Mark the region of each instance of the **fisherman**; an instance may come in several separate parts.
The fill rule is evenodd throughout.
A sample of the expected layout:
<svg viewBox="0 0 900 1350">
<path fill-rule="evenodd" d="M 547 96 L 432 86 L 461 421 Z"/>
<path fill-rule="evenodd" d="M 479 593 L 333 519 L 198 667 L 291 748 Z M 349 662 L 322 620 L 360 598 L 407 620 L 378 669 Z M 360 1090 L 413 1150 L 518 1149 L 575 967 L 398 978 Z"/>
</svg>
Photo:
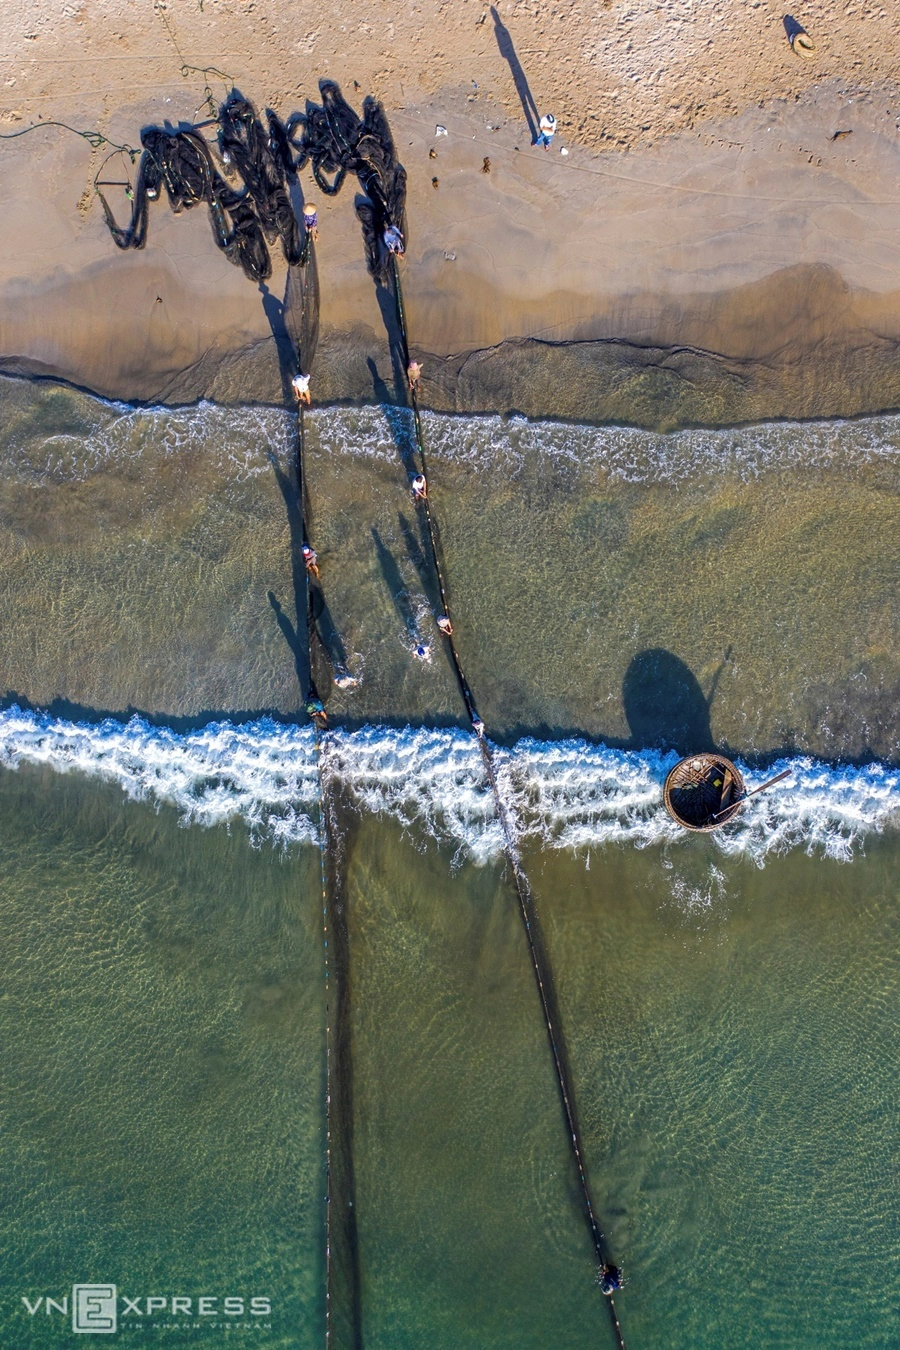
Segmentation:
<svg viewBox="0 0 900 1350">
<path fill-rule="evenodd" d="M 311 696 L 307 701 L 305 707 L 306 712 L 316 724 L 323 727 L 327 725 L 327 715 L 321 699 L 316 696 Z"/>
<path fill-rule="evenodd" d="M 598 1282 L 603 1293 L 609 1295 L 622 1288 L 623 1280 L 621 1269 L 613 1264 L 604 1264 L 598 1275 Z"/>
<path fill-rule="evenodd" d="M 408 366 L 407 375 L 410 392 L 416 395 L 419 391 L 422 372 L 422 365 L 418 361 L 412 360 Z"/>
<path fill-rule="evenodd" d="M 542 146 L 548 150 L 556 130 L 556 117 L 552 114 L 548 113 L 541 117 L 539 125 L 539 134 L 536 143 L 537 146 Z"/>
<path fill-rule="evenodd" d="M 404 245 L 403 236 L 397 225 L 390 224 L 385 227 L 383 234 L 383 239 L 385 246 L 390 253 L 396 255 L 402 255 L 404 252 Z"/>
<path fill-rule="evenodd" d="M 303 219 L 306 230 L 311 236 L 315 242 L 318 237 L 317 229 L 318 225 L 318 220 L 317 209 L 314 203 L 309 202 L 304 204 L 303 209 Z"/>
<path fill-rule="evenodd" d="M 311 401 L 309 388 L 310 380 L 310 376 L 299 373 L 292 379 L 292 388 L 298 403 L 305 406 L 310 406 Z"/>
<path fill-rule="evenodd" d="M 453 631 L 450 619 L 445 613 L 437 618 L 437 625 L 441 633 L 448 638 L 452 636 Z"/>
<path fill-rule="evenodd" d="M 309 544 L 303 543 L 301 551 L 302 555 L 307 572 L 318 580 L 319 574 L 317 554 Z"/>
<path fill-rule="evenodd" d="M 357 687 L 359 681 L 354 677 L 344 668 L 334 675 L 334 683 L 336 687 L 343 690 Z"/>
<path fill-rule="evenodd" d="M 414 499 L 418 501 L 424 501 L 427 497 L 427 482 L 425 476 L 420 473 L 413 476 L 411 480 L 411 486 Z"/>
<path fill-rule="evenodd" d="M 483 739 L 485 734 L 485 724 L 479 717 L 475 717 L 472 722 L 473 730 L 478 739 Z"/>
<path fill-rule="evenodd" d="M 418 659 L 424 661 L 430 659 L 431 651 L 430 647 L 418 641 L 413 649 L 413 655 Z"/>
</svg>

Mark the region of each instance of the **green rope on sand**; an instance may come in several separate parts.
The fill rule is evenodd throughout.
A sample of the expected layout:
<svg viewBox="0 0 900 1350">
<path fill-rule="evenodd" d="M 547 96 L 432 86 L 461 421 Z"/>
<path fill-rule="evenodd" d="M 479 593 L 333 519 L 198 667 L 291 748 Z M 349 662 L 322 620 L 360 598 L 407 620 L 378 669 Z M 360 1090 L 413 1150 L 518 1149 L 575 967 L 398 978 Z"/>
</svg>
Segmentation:
<svg viewBox="0 0 900 1350">
<path fill-rule="evenodd" d="M 5 133 L 0 133 L 0 139 L 12 139 L 26 134 L 35 130 L 50 127 L 59 127 L 85 139 L 93 149 L 97 149 L 104 145 L 110 146 L 113 152 L 119 152 L 128 154 L 133 164 L 141 152 L 128 145 L 120 145 L 112 141 L 97 130 L 80 130 L 60 121 L 52 120 L 42 120 L 15 132 Z"/>
<path fill-rule="evenodd" d="M 157 1 L 154 7 L 165 27 L 181 63 L 179 72 L 185 80 L 194 72 L 206 77 L 211 74 L 221 79 L 226 87 L 226 92 L 234 87 L 234 78 L 213 66 L 197 67 L 187 62 L 181 49 L 165 11 L 165 6 Z M 200 107 L 207 106 L 212 120 L 217 120 L 217 107 L 208 81 L 205 77 L 204 97 Z"/>
</svg>

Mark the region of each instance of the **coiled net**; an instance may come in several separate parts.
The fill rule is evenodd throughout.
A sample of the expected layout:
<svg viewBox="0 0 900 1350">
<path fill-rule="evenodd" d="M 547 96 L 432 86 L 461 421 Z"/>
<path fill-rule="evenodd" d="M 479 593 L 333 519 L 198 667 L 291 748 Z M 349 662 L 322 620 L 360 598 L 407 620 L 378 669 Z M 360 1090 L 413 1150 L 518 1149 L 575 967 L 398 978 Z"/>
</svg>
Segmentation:
<svg viewBox="0 0 900 1350">
<path fill-rule="evenodd" d="M 291 201 L 290 186 L 308 162 L 318 187 L 327 195 L 336 195 L 349 173 L 355 174 L 364 195 L 356 199 L 356 211 L 361 223 L 369 272 L 378 281 L 387 281 L 391 255 L 385 243 L 385 231 L 394 226 L 405 240 L 406 172 L 399 163 L 383 106 L 370 96 L 365 99 L 361 118 L 350 105 L 333 80 L 320 82 L 321 105 L 307 100 L 306 109 L 282 121 L 272 109 L 266 109 L 266 131 L 252 103 L 234 88 L 218 110 L 215 152 L 197 128 L 148 127 L 141 134 L 142 153 L 133 195 L 129 225 L 120 227 L 99 185 L 98 191 L 111 235 L 119 249 L 143 248 L 147 238 L 150 202 L 156 199 L 164 186 L 174 213 L 206 203 L 216 245 L 255 282 L 266 281 L 272 270 L 270 247 L 278 239 L 290 268 L 302 260 L 306 238 Z M 232 186 L 228 178 L 238 178 L 240 186 Z"/>
</svg>

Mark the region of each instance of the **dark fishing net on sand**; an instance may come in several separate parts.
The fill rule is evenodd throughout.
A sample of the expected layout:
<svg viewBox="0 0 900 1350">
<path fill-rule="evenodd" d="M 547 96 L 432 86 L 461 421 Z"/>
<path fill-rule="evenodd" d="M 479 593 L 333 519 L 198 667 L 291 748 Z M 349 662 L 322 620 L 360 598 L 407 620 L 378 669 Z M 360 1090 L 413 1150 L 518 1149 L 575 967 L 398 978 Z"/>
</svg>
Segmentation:
<svg viewBox="0 0 900 1350">
<path fill-rule="evenodd" d="M 320 81 L 321 105 L 308 101 L 304 113 L 294 113 L 285 125 L 269 109 L 268 115 L 272 143 L 279 148 L 285 173 L 290 177 L 311 162 L 314 179 L 324 195 L 337 195 L 349 172 L 355 174 L 365 196 L 356 199 L 356 211 L 361 222 L 369 272 L 376 280 L 387 281 L 391 258 L 384 242 L 385 229 L 394 226 L 406 237 L 405 199 L 406 195 L 406 171 L 399 162 L 383 106 L 370 96 L 364 100 L 362 118 L 356 113 L 334 81 Z"/>
<path fill-rule="evenodd" d="M 102 192 L 98 189 L 108 226 L 116 244 L 120 249 L 143 248 L 146 242 L 148 222 L 148 204 L 165 187 L 172 210 L 177 214 L 203 202 L 207 204 L 214 238 L 218 247 L 254 281 L 263 281 L 271 275 L 271 263 L 264 233 L 247 189 L 237 191 L 227 183 L 216 167 L 209 146 L 197 130 L 149 127 L 141 133 L 143 152 L 133 193 L 131 219 L 127 227 L 119 226 Z"/>
<path fill-rule="evenodd" d="M 218 140 L 223 156 L 227 155 L 239 172 L 268 243 L 273 243 L 280 237 L 285 258 L 290 265 L 299 262 L 304 243 L 285 183 L 285 171 L 278 141 L 265 133 L 251 103 L 233 90 L 220 108 Z"/>
<path fill-rule="evenodd" d="M 391 259 L 384 240 L 385 230 L 393 225 L 405 239 L 406 173 L 398 161 L 384 110 L 372 97 L 366 98 L 360 118 L 333 81 L 320 82 L 321 105 L 308 101 L 304 113 L 294 113 L 285 124 L 272 109 L 266 109 L 267 131 L 250 102 L 234 89 L 219 108 L 217 140 L 222 171 L 233 171 L 242 185 L 232 188 L 214 158 L 212 149 L 197 128 L 148 127 L 141 133 L 142 154 L 132 197 L 129 225 L 120 226 L 98 185 L 97 189 L 112 237 L 120 249 L 143 248 L 147 238 L 150 202 L 165 188 L 174 213 L 206 202 L 216 245 L 255 282 L 265 281 L 272 273 L 269 246 L 279 239 L 289 268 L 300 264 L 308 243 L 290 200 L 289 185 L 308 162 L 317 184 L 326 195 L 336 195 L 349 172 L 355 174 L 364 195 L 357 198 L 356 209 L 362 228 L 369 272 L 376 280 L 386 281 Z"/>
</svg>

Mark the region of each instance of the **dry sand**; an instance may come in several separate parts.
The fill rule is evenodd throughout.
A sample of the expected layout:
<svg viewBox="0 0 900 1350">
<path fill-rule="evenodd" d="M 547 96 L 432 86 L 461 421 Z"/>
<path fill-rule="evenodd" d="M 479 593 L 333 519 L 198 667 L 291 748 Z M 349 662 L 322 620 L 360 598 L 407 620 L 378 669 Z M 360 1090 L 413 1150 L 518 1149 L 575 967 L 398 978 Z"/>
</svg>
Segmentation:
<svg viewBox="0 0 900 1350">
<path fill-rule="evenodd" d="M 658 419 L 660 380 L 674 391 L 663 419 L 735 421 L 764 416 L 848 413 L 900 405 L 900 86 L 895 79 L 900 31 L 892 9 L 818 1 L 797 15 L 818 44 L 810 61 L 794 55 L 784 35 L 783 11 L 766 2 L 501 3 L 496 11 L 471 0 L 395 5 L 339 1 L 328 8 L 279 0 L 170 0 L 164 5 L 76 0 L 63 7 L 6 0 L 0 129 L 8 132 L 53 117 L 135 145 L 142 124 L 194 118 L 204 99 L 204 76 L 180 67 L 216 65 L 258 104 L 287 113 L 315 95 L 318 78 L 335 77 L 353 101 L 372 91 L 384 101 L 409 178 L 410 246 L 403 270 L 413 343 L 426 355 L 426 396 L 437 406 L 627 416 L 634 369 L 650 373 L 647 420 Z M 126 255 L 115 250 L 89 186 L 105 152 L 60 129 L 0 142 L 4 189 L 0 210 L 0 358 L 5 369 L 55 374 L 107 395 L 144 399 L 281 398 L 277 362 L 258 291 L 214 249 L 204 211 L 173 217 L 164 202 L 153 208 L 147 249 Z M 348 189 L 320 207 L 323 344 L 315 379 L 320 399 L 372 395 L 366 355 L 384 359 L 384 334 Z M 554 110 L 561 130 L 550 152 L 533 148 L 512 68 L 516 62 L 539 111 Z M 681 394 L 700 385 L 707 391 L 692 413 Z M 279 263 L 269 287 L 279 296 L 285 275 Z M 210 74 L 216 98 L 226 86 Z"/>
</svg>

